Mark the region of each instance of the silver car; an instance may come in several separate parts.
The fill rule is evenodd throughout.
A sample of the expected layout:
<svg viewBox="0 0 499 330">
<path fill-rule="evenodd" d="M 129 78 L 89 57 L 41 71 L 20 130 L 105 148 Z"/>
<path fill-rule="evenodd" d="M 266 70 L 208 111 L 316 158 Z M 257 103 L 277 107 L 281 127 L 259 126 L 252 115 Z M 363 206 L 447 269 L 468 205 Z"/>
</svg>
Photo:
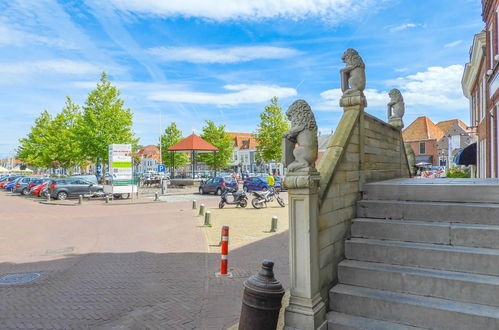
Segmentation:
<svg viewBox="0 0 499 330">
<path fill-rule="evenodd" d="M 78 197 L 79 195 L 86 196 L 90 195 L 94 193 L 103 193 L 103 186 L 81 179 L 71 178 L 66 179 L 61 179 L 55 180 L 51 184 L 49 188 L 50 197 L 56 199 L 60 200 L 64 200 L 73 197 Z"/>
</svg>

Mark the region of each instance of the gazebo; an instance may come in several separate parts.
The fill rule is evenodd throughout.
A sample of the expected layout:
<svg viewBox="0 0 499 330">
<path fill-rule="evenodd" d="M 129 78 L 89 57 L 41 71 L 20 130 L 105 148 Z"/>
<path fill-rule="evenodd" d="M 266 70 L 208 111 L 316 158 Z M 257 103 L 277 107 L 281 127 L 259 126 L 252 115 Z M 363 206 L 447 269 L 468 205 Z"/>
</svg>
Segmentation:
<svg viewBox="0 0 499 330">
<path fill-rule="evenodd" d="M 194 180 L 195 174 L 195 166 L 196 168 L 195 155 L 197 153 L 202 153 L 213 152 L 214 156 L 214 165 L 215 177 L 217 169 L 216 158 L 216 153 L 219 149 L 214 146 L 200 137 L 193 133 L 189 136 L 174 145 L 167 150 L 171 152 L 172 162 L 171 177 L 173 180 L 174 176 L 175 158 L 174 156 L 176 152 L 191 152 L 192 179 Z"/>
</svg>

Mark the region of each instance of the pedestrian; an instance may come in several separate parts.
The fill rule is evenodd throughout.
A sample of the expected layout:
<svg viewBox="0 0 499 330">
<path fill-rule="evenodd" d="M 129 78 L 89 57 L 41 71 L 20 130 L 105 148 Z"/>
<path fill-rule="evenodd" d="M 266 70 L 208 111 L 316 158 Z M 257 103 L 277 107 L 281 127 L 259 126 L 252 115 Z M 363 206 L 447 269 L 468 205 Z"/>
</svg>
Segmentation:
<svg viewBox="0 0 499 330">
<path fill-rule="evenodd" d="M 275 181 L 275 179 L 272 173 L 269 173 L 267 178 L 267 182 L 270 187 L 274 187 Z"/>
</svg>

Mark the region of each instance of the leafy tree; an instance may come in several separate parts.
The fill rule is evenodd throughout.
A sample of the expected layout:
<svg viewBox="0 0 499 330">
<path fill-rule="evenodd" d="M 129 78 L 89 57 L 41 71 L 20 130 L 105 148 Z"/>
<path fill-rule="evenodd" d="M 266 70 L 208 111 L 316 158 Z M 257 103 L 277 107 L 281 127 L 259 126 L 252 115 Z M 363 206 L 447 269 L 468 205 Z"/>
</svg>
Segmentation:
<svg viewBox="0 0 499 330">
<path fill-rule="evenodd" d="M 201 136 L 203 139 L 219 149 L 219 150 L 216 154 L 216 163 L 218 168 L 227 167 L 232 157 L 234 145 L 233 140 L 225 131 L 225 125 L 221 125 L 217 126 L 213 121 L 206 120 L 206 124 L 202 130 L 203 132 Z M 208 165 L 214 167 L 214 157 L 213 153 L 205 153 L 197 155 L 197 159 L 204 162 Z"/>
<path fill-rule="evenodd" d="M 276 161 L 280 162 L 282 159 L 282 136 L 289 128 L 289 124 L 278 103 L 278 98 L 274 96 L 271 100 L 271 104 L 265 106 L 264 110 L 260 115 L 260 122 L 256 130 L 255 137 L 258 142 L 256 158 L 259 160 L 267 161 Z"/>
<path fill-rule="evenodd" d="M 128 108 L 124 108 L 124 102 L 120 97 L 121 93 L 116 87 L 111 85 L 105 72 L 102 72 L 100 81 L 94 90 L 89 93 L 87 98 L 83 107 L 83 114 L 79 123 L 78 134 L 80 138 L 80 146 L 86 158 L 95 162 L 100 157 L 105 164 L 108 159 L 108 145 L 113 144 L 128 143 L 136 145 L 138 141 L 134 136 L 132 129 L 133 112 Z"/>
<path fill-rule="evenodd" d="M 67 97 L 65 105 L 61 112 L 54 117 L 50 124 L 51 138 L 51 142 L 49 148 L 54 161 L 57 165 L 70 170 L 73 166 L 81 165 L 83 161 L 80 139 L 77 125 L 81 119 L 81 114 L 80 107 L 73 102 L 70 97 Z"/>
<path fill-rule="evenodd" d="M 161 137 L 162 159 L 164 164 L 171 168 L 172 164 L 171 152 L 167 151 L 167 149 L 174 145 L 183 139 L 181 130 L 177 128 L 176 123 L 172 122 L 164 131 Z M 187 154 L 183 153 L 175 153 L 175 168 L 179 167 L 188 163 L 188 159 Z"/>
<path fill-rule="evenodd" d="M 20 144 L 17 150 L 17 158 L 30 165 L 40 168 L 47 168 L 52 166 L 53 156 L 51 153 L 50 145 L 52 140 L 52 133 L 51 126 L 52 118 L 50 114 L 47 110 L 44 110 L 39 117 L 35 119 L 35 123 L 26 137 L 19 140 Z"/>
</svg>

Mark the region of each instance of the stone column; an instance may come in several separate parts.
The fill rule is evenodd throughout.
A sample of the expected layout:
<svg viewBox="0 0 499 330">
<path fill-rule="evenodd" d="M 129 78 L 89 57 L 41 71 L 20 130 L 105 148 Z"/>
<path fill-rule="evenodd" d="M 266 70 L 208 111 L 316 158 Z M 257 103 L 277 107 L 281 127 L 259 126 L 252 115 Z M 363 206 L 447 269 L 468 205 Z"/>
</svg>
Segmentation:
<svg viewBox="0 0 499 330">
<path fill-rule="evenodd" d="M 319 239 L 318 213 L 319 209 L 318 198 L 318 190 L 320 179 L 320 172 L 314 171 L 309 173 L 303 172 L 290 173 L 285 177 L 284 184 L 288 189 L 289 211 L 290 253 L 291 279 L 290 300 L 285 312 L 285 329 L 293 329 L 314 330 L 324 325 L 325 319 L 326 307 L 320 294 Z"/>
</svg>

